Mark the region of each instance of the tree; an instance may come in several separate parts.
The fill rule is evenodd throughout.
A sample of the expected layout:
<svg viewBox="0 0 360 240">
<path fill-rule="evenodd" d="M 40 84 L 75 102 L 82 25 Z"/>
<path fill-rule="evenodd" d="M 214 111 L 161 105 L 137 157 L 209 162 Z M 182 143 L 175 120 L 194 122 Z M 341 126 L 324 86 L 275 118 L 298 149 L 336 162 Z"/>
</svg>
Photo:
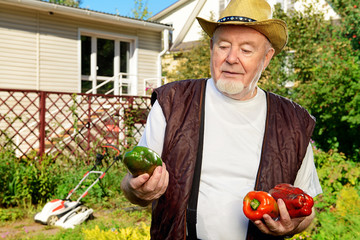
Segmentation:
<svg viewBox="0 0 360 240">
<path fill-rule="evenodd" d="M 357 0 L 328 0 L 328 1 L 334 9 L 341 17 L 342 34 L 349 39 L 354 50 L 360 50 L 360 27 L 359 29 L 360 21 L 360 2 Z"/>
<path fill-rule="evenodd" d="M 174 53 L 173 56 L 174 58 L 179 59 L 177 66 L 173 71 L 165 72 L 164 73 L 167 77 L 169 82 L 174 81 L 186 79 L 205 78 L 210 77 L 210 39 L 205 32 L 202 32 L 202 37 L 199 42 L 194 43 L 194 46 L 189 50 L 182 51 L 178 53 Z"/>
<path fill-rule="evenodd" d="M 177 59 L 178 63 L 176 65 L 175 69 L 169 71 L 165 70 L 164 73 L 167 77 L 169 82 L 174 81 L 186 79 L 207 78 L 211 77 L 210 64 L 210 37 L 202 30 L 200 41 L 194 42 L 192 48 L 183 50 L 179 52 L 171 54 L 174 59 Z M 209 19 L 214 21 L 214 15 L 212 12 Z M 165 64 L 163 69 L 167 69 L 169 64 Z"/>
<path fill-rule="evenodd" d="M 360 97 L 359 93 L 360 87 L 360 72 L 359 51 L 353 49 L 350 41 L 343 33 L 344 25 L 333 25 L 322 18 L 321 14 L 314 13 L 312 6 L 303 13 L 295 12 L 290 12 L 286 15 L 277 6 L 276 15 L 287 22 L 289 31 L 289 41 L 285 50 L 274 59 L 268 67 L 262 80 L 263 88 L 286 96 L 304 106 L 318 120 L 313 136 L 317 146 L 326 151 L 330 149 L 336 149 L 355 159 L 359 159 L 360 139 L 357 135 L 360 129 Z M 290 82 L 295 85 L 291 88 L 285 88 L 285 83 Z"/>
<path fill-rule="evenodd" d="M 153 13 L 148 11 L 147 1 L 143 2 L 143 0 L 134 0 L 134 9 L 132 9 L 133 17 L 139 19 L 143 19 L 145 20 L 149 18 L 152 14 Z"/>
</svg>

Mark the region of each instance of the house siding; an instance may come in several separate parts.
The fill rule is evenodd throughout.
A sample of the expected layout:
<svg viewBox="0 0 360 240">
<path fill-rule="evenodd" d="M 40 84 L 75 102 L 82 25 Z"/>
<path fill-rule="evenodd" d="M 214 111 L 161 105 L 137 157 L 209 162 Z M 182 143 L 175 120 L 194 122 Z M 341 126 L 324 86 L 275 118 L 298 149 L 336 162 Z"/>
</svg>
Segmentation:
<svg viewBox="0 0 360 240">
<path fill-rule="evenodd" d="M 158 61 L 158 54 L 161 50 L 161 38 L 161 34 L 156 34 L 153 32 L 138 32 L 139 42 L 139 62 L 141 58 L 143 64 L 139 64 L 138 68 L 139 74 L 139 80 L 140 78 L 138 89 L 138 95 L 143 95 L 145 87 L 144 79 L 158 77 L 158 71 L 157 67 Z M 157 50 L 158 51 L 154 51 L 154 49 Z"/>
<path fill-rule="evenodd" d="M 44 13 L 39 13 L 39 30 L 40 40 L 39 44 L 40 48 L 39 56 L 40 70 L 40 90 L 51 91 L 57 91 L 70 92 L 75 90 L 73 89 L 78 89 L 78 72 L 80 67 L 78 64 L 78 44 L 77 46 L 78 32 L 76 26 L 72 25 L 69 20 L 65 20 L 62 16 L 58 16 L 57 14 L 51 15 Z"/>
<path fill-rule="evenodd" d="M 6 7 L 1 5 L 0 10 L 0 83 L 0 87 L 7 88 L 12 88 L 16 85 L 21 86 L 26 89 L 34 88 L 36 76 L 36 62 L 37 56 L 35 47 L 37 42 L 36 36 L 37 28 L 37 19 L 36 14 L 19 9 Z"/>
<path fill-rule="evenodd" d="M 138 95 L 142 95 L 144 91 L 144 78 L 158 77 L 158 55 L 161 50 L 161 32 L 149 30 L 137 30 L 136 28 L 128 26 L 120 26 L 116 24 L 103 23 L 95 20 L 91 21 L 68 16 L 60 13 L 56 13 L 51 14 L 46 11 L 27 9 L 19 9 L 19 7 L 0 3 L 0 88 L 27 89 L 49 91 L 74 92 L 79 92 L 78 86 L 80 81 L 79 50 L 79 29 L 85 29 L 100 33 L 104 32 L 118 36 L 130 36 L 138 39 L 137 60 L 137 69 L 132 72 L 139 76 L 137 90 Z"/>
</svg>

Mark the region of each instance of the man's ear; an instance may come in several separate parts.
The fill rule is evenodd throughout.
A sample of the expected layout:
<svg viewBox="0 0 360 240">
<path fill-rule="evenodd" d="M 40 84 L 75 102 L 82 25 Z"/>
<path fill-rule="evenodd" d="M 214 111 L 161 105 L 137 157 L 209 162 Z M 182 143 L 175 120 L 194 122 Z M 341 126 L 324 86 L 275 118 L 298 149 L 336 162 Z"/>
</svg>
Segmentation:
<svg viewBox="0 0 360 240">
<path fill-rule="evenodd" d="M 275 51 L 274 48 L 270 47 L 272 48 L 269 48 L 265 56 L 263 71 L 265 70 L 268 65 L 269 65 L 270 61 L 274 55 Z"/>
</svg>

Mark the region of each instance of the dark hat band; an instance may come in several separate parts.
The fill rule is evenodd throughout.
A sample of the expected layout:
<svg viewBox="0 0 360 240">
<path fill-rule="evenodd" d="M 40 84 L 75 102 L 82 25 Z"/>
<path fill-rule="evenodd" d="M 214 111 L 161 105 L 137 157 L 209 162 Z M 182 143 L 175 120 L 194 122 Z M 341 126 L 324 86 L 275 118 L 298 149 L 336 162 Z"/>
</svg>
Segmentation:
<svg viewBox="0 0 360 240">
<path fill-rule="evenodd" d="M 250 18 L 238 16 L 227 16 L 225 17 L 224 17 L 218 20 L 217 22 L 226 22 L 233 21 L 248 22 L 256 22 L 256 20 Z"/>
</svg>

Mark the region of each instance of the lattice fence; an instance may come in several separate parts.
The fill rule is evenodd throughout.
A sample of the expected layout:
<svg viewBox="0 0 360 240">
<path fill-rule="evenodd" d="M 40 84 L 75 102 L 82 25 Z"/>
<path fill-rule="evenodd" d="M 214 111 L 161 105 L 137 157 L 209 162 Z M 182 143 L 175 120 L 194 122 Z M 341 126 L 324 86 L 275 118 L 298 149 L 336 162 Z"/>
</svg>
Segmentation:
<svg viewBox="0 0 360 240">
<path fill-rule="evenodd" d="M 132 96 L 119 96 L 84 94 L 78 94 L 54 92 L 23 90 L 0 89 L 0 147 L 15 149 L 17 156 L 22 157 L 34 152 L 41 157 L 45 153 L 50 153 L 56 156 L 60 154 L 74 157 L 88 155 L 92 153 L 99 146 L 106 143 L 113 144 L 121 148 L 127 148 L 137 143 L 144 129 L 147 115 L 150 109 L 150 97 Z"/>
</svg>

